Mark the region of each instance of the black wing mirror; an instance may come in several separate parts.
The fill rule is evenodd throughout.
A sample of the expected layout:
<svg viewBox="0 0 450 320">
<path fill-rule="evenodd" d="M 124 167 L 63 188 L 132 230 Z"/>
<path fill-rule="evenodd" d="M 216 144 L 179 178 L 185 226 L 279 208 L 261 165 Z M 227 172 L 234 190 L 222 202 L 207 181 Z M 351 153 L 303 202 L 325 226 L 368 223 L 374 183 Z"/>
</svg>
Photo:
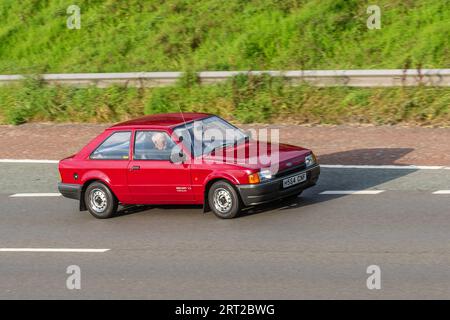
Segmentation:
<svg viewBox="0 0 450 320">
<path fill-rule="evenodd" d="M 244 133 L 246 137 L 246 138 L 251 139 L 253 139 L 253 130 L 248 130 L 244 131 Z"/>
<path fill-rule="evenodd" d="M 180 164 L 185 162 L 187 158 L 186 154 L 181 151 L 177 152 L 175 152 L 171 153 L 170 158 L 170 162 L 176 164 Z"/>
</svg>

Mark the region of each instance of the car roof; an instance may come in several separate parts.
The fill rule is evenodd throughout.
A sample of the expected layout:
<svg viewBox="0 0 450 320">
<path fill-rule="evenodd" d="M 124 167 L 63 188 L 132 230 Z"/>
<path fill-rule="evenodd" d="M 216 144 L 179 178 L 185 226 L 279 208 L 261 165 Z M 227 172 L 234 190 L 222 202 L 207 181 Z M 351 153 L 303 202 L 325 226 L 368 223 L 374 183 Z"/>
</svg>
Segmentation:
<svg viewBox="0 0 450 320">
<path fill-rule="evenodd" d="M 211 114 L 203 113 L 194 113 L 172 113 L 158 114 L 150 115 L 127 121 L 116 124 L 108 129 L 121 129 L 126 128 L 128 129 L 133 128 L 152 127 L 165 128 L 180 125 L 186 122 L 203 119 L 211 116 Z"/>
</svg>

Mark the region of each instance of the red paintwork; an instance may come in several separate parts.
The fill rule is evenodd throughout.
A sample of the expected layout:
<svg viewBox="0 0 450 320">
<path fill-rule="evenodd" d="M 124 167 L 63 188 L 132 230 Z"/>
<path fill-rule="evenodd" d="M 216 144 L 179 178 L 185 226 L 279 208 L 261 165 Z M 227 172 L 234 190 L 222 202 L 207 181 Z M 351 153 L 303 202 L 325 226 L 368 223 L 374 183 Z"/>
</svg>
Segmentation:
<svg viewBox="0 0 450 320">
<path fill-rule="evenodd" d="M 113 126 L 110 128 L 117 129 L 135 129 L 141 127 L 164 128 L 176 126 L 184 123 L 205 118 L 211 116 L 210 114 L 202 113 L 173 113 L 171 114 L 158 114 L 150 115 L 135 119 L 120 123 Z"/>
<path fill-rule="evenodd" d="M 205 189 L 208 183 L 216 179 L 225 179 L 234 184 L 248 184 L 248 175 L 257 171 L 266 165 L 259 163 L 252 165 L 244 165 L 232 161 L 220 163 L 211 163 L 212 160 L 220 158 L 229 160 L 233 154 L 238 155 L 241 148 L 245 148 L 246 159 L 248 160 L 249 148 L 254 147 L 257 141 L 251 140 L 236 147 L 229 147 L 224 150 L 222 155 L 216 154 L 209 155 L 200 163 L 189 161 L 183 164 L 174 164 L 166 160 L 133 160 L 134 132 L 138 129 L 156 129 L 165 131 L 171 136 L 173 127 L 190 121 L 204 118 L 211 115 L 200 113 L 184 113 L 184 118 L 179 114 L 163 114 L 149 116 L 129 121 L 112 126 L 90 142 L 78 153 L 59 162 L 59 167 L 62 183 L 83 185 L 91 180 L 99 180 L 108 185 L 121 203 L 130 204 L 202 204 L 204 200 Z M 132 131 L 131 138 L 129 160 L 93 160 L 88 157 L 108 136 L 117 131 Z M 283 144 L 279 144 L 279 166 L 281 170 L 285 168 L 287 161 L 293 165 L 303 162 L 305 157 L 312 151 L 300 147 Z M 134 166 L 140 166 L 140 170 L 135 171 L 129 170 Z M 187 156 L 192 160 L 189 150 L 183 149 Z M 78 174 L 78 180 L 74 179 L 74 174 Z M 270 147 L 267 154 L 271 152 Z"/>
</svg>

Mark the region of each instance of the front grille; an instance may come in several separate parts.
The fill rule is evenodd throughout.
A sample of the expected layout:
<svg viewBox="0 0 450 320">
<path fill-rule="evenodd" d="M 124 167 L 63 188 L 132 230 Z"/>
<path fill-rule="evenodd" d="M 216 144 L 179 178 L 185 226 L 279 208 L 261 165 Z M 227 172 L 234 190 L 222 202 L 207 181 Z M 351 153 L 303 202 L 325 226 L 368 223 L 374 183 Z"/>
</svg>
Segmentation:
<svg viewBox="0 0 450 320">
<path fill-rule="evenodd" d="M 282 171 L 281 171 L 274 175 L 274 178 L 279 178 L 287 176 L 296 172 L 302 171 L 306 169 L 306 165 L 304 162 L 299 165 L 285 169 Z"/>
</svg>

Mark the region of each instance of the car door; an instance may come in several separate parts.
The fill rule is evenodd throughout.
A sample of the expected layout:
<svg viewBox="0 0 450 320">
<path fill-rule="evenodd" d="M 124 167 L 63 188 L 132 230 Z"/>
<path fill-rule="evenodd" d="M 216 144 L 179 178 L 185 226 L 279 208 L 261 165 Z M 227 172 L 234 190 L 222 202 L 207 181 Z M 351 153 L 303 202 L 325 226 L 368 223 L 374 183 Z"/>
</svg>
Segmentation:
<svg viewBox="0 0 450 320">
<path fill-rule="evenodd" d="M 136 130 L 134 136 L 133 157 L 128 166 L 128 184 L 130 192 L 136 203 L 145 204 L 184 203 L 190 203 L 194 200 L 191 183 L 190 164 L 182 163 L 172 163 L 170 160 L 172 149 L 177 147 L 166 131 L 153 130 Z"/>
</svg>

